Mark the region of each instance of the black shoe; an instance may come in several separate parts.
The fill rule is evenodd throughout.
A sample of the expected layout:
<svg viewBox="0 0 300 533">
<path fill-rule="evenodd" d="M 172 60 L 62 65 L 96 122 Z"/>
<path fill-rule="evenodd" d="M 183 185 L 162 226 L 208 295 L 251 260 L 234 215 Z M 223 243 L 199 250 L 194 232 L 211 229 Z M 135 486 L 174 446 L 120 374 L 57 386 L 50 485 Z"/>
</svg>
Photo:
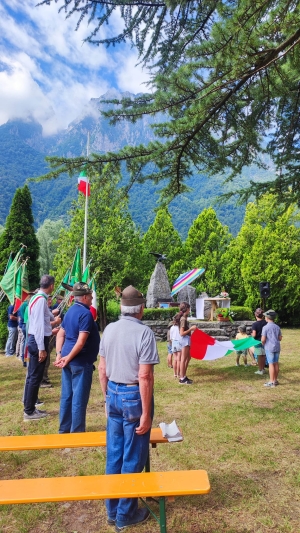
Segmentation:
<svg viewBox="0 0 300 533">
<path fill-rule="evenodd" d="M 179 380 L 179 384 L 188 385 L 189 385 L 193 383 L 193 380 L 191 380 L 187 377 L 184 378 Z"/>
<path fill-rule="evenodd" d="M 39 407 L 43 405 L 45 403 L 40 400 L 38 398 L 35 404 L 35 407 Z"/>
<path fill-rule="evenodd" d="M 40 383 L 40 388 L 52 388 L 52 385 L 50 381 L 48 380 L 42 380 L 41 385 Z"/>
<path fill-rule="evenodd" d="M 147 508 L 140 508 L 142 509 L 138 509 L 134 517 L 130 520 L 126 521 L 127 522 L 123 521 L 116 522 L 115 526 L 115 530 L 116 532 L 120 532 L 126 528 L 143 522 L 146 521 L 149 516 L 150 512 Z"/>
<path fill-rule="evenodd" d="M 107 524 L 113 526 L 115 525 L 116 519 L 113 519 L 108 517 L 107 520 Z"/>
</svg>

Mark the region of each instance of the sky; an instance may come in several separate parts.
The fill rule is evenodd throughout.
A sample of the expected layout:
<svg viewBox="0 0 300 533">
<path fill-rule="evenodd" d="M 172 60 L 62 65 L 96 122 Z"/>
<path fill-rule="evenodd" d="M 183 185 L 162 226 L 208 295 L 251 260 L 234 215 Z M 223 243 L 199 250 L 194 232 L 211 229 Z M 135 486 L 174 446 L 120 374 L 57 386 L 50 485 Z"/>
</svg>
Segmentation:
<svg viewBox="0 0 300 533">
<path fill-rule="evenodd" d="M 112 88 L 122 91 L 128 91 L 135 93 L 146 91 L 147 72 L 137 65 L 138 60 L 136 51 L 129 46 L 123 45 L 113 48 L 99 47 L 83 42 L 91 29 L 84 20 L 76 32 L 77 15 L 66 19 L 64 11 L 58 12 L 63 0 L 43 6 L 36 6 L 38 0 L 0 0 L 0 125 L 6 123 L 9 119 L 20 118 L 25 119 L 32 118 L 42 124 L 44 135 L 52 134 L 67 127 L 70 122 L 79 115 L 85 105 L 92 98 L 97 98 Z M 122 27 L 122 20 L 116 14 L 104 31 L 116 34 Z"/>
</svg>

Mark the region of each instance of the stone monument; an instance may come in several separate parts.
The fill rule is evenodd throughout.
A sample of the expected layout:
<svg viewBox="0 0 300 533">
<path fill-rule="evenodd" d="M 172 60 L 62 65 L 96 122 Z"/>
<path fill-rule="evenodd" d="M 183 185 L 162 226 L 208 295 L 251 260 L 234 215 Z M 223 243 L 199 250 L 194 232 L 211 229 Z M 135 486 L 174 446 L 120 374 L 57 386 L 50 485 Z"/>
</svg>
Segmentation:
<svg viewBox="0 0 300 533">
<path fill-rule="evenodd" d="M 160 261 L 158 261 L 155 266 L 154 272 L 152 274 L 148 288 L 146 299 L 146 308 L 153 308 L 157 307 L 158 301 L 166 300 L 166 302 L 172 301 L 171 295 L 171 291 L 166 269 L 164 264 Z"/>
</svg>

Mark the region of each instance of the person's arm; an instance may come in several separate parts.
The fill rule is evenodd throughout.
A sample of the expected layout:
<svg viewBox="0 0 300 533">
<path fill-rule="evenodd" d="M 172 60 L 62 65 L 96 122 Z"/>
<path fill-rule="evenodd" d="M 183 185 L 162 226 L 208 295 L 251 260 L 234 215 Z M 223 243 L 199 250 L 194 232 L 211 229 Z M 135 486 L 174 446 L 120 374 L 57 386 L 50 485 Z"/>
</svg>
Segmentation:
<svg viewBox="0 0 300 533">
<path fill-rule="evenodd" d="M 57 363 L 59 363 L 61 359 L 61 353 L 62 349 L 65 339 L 65 330 L 62 328 L 60 328 L 57 334 L 56 339 L 56 359 L 54 363 L 53 363 L 56 367 L 57 365 Z"/>
<path fill-rule="evenodd" d="M 188 335 L 192 332 L 196 330 L 197 328 L 197 326 L 196 325 L 192 325 L 189 329 L 185 331 L 183 327 L 180 328 L 180 334 L 182 337 Z"/>
<path fill-rule="evenodd" d="M 106 358 L 100 355 L 100 360 L 98 368 L 99 374 L 99 379 L 102 392 L 104 400 L 105 403 L 106 401 L 106 395 L 108 379 L 106 373 Z"/>
<path fill-rule="evenodd" d="M 261 338 L 261 342 L 264 346 L 265 345 L 267 337 L 266 336 L 262 336 Z"/>
<path fill-rule="evenodd" d="M 153 392 L 154 380 L 153 365 L 149 364 L 141 364 L 139 367 L 139 386 L 141 398 L 142 406 L 142 413 L 139 426 L 136 429 L 136 433 L 139 435 L 145 434 L 151 427 L 152 423 L 151 413 L 152 409 L 152 404 Z"/>
<path fill-rule="evenodd" d="M 66 356 L 61 358 L 59 361 L 55 361 L 54 365 L 60 368 L 63 368 L 69 364 L 76 356 L 81 351 L 85 344 L 89 335 L 89 332 L 79 332 L 79 335 L 76 343 L 73 347 L 69 354 Z M 57 336 L 57 339 L 60 339 L 59 335 L 60 331 Z M 59 347 L 57 351 L 60 351 Z M 59 346 L 59 344 L 56 345 Z"/>
<path fill-rule="evenodd" d="M 254 339 L 256 336 L 256 330 L 253 330 L 253 328 L 251 334 Z"/>
<path fill-rule="evenodd" d="M 13 314 L 10 314 L 9 317 L 9 319 L 13 321 L 17 321 L 18 319 L 18 317 Z"/>
</svg>

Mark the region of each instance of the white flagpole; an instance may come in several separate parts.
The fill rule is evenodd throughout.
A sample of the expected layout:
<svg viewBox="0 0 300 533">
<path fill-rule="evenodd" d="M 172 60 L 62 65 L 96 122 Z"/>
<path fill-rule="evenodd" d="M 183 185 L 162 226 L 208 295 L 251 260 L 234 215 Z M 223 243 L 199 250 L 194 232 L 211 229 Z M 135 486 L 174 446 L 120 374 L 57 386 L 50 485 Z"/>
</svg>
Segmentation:
<svg viewBox="0 0 300 533">
<path fill-rule="evenodd" d="M 83 256 L 83 272 L 85 271 L 87 262 L 87 231 L 88 211 L 88 175 L 87 178 L 86 185 L 85 206 L 85 214 L 84 233 L 84 237 Z M 88 131 L 87 146 L 87 159 L 89 156 L 89 142 L 90 140 L 89 133 Z"/>
</svg>

